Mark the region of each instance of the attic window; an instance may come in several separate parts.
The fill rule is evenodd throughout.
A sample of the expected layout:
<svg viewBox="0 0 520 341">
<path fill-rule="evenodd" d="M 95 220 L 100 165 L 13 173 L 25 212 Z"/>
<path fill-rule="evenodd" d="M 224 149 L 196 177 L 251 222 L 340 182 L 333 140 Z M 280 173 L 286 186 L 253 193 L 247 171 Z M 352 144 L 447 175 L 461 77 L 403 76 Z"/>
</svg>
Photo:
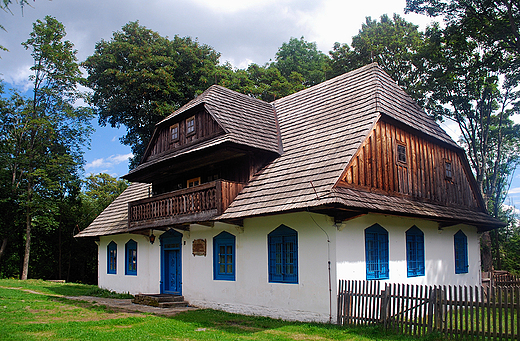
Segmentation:
<svg viewBox="0 0 520 341">
<path fill-rule="evenodd" d="M 190 135 L 195 133 L 195 116 L 193 116 L 187 119 L 186 120 L 186 135 Z"/>
<path fill-rule="evenodd" d="M 200 183 L 201 179 L 202 178 L 199 177 L 195 178 L 187 180 L 187 187 L 190 188 L 196 186 L 198 186 Z"/>
<path fill-rule="evenodd" d="M 447 180 L 451 180 L 452 178 L 452 165 L 451 161 L 447 160 L 445 160 L 445 176 Z"/>
<path fill-rule="evenodd" d="M 407 162 L 406 155 L 406 146 L 402 144 L 398 144 L 397 147 L 397 161 L 402 163 L 406 163 Z"/>
<path fill-rule="evenodd" d="M 171 126 L 170 129 L 171 142 L 175 142 L 179 140 L 179 125 L 178 123 L 176 124 Z"/>
</svg>

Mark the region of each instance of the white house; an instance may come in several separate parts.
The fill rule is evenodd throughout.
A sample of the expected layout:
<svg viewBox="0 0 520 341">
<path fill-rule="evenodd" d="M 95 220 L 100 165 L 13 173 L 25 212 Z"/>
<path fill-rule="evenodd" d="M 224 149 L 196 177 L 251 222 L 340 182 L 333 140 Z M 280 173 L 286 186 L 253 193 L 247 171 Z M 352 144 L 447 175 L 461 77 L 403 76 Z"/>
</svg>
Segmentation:
<svg viewBox="0 0 520 341">
<path fill-rule="evenodd" d="M 248 314 L 256 314 L 295 320 L 335 321 L 337 284 L 339 279 L 375 280 L 416 284 L 461 284 L 476 285 L 480 283 L 479 234 L 503 224 L 487 214 L 463 150 L 402 90 L 374 63 L 273 102 L 267 103 L 215 85 L 158 124 L 141 164 L 124 177 L 133 183 L 88 227 L 76 236 L 96 239 L 99 246 L 99 287 L 122 292 L 183 295 L 192 305 Z"/>
</svg>

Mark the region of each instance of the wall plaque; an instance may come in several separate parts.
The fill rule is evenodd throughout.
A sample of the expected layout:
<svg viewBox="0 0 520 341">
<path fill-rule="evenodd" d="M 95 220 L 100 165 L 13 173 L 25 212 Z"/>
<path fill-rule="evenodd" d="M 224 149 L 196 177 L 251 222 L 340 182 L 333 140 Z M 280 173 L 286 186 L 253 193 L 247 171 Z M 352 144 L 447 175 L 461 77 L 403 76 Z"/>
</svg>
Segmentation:
<svg viewBox="0 0 520 341">
<path fill-rule="evenodd" d="M 194 239 L 192 243 L 192 252 L 194 256 L 206 256 L 206 239 Z"/>
</svg>

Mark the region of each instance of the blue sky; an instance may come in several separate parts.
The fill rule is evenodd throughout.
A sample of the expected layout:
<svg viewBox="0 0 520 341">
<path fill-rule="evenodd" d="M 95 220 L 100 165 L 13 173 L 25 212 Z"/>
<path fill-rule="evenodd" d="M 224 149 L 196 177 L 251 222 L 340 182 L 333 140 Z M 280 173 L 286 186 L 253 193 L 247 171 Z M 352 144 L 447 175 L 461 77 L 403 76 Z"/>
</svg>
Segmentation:
<svg viewBox="0 0 520 341">
<path fill-rule="evenodd" d="M 0 31 L 0 45 L 7 47 L 9 52 L 0 51 L 0 76 L 4 81 L 22 91 L 31 87 L 28 79 L 32 62 L 30 54 L 19 44 L 28 38 L 34 22 L 48 15 L 53 16 L 65 25 L 68 40 L 74 43 L 79 61 L 83 61 L 94 52 L 95 44 L 101 40 L 109 40 L 114 32 L 130 21 L 136 21 L 164 36 L 190 36 L 220 52 L 222 63 L 227 62 L 238 68 L 244 68 L 251 63 L 264 64 L 274 58 L 278 48 L 292 37 L 303 37 L 308 41 L 316 42 L 319 49 L 327 54 L 335 42 L 351 44 L 351 38 L 358 33 L 367 16 L 378 19 L 381 15 L 397 13 L 423 29 L 435 19 L 413 14 L 404 15 L 405 0 L 368 0 L 355 2 L 342 0 L 179 0 L 172 1 L 156 0 L 128 0 L 124 2 L 101 0 L 34 0 L 22 13 L 16 4 L 11 6 L 12 14 L 0 10 L 0 23 L 7 31 Z M 105 172 L 114 176 L 122 176 L 128 172 L 128 159 L 131 155 L 130 148 L 119 143 L 119 138 L 125 134 L 125 128 L 99 127 L 94 119 L 96 131 L 92 136 L 91 149 L 85 151 L 85 174 Z M 516 202 L 520 202 L 520 175 L 516 172 L 509 196 Z M 449 124 L 443 126 L 454 140 L 458 140 L 456 128 Z"/>
<path fill-rule="evenodd" d="M 90 149 L 85 149 L 84 159 L 87 161 L 84 167 L 86 175 L 92 174 L 105 173 L 115 177 L 120 177 L 128 172 L 129 159 L 132 155 L 130 147 L 120 143 L 119 139 L 125 134 L 126 130 L 124 127 L 118 128 L 112 128 L 109 126 L 102 127 L 97 124 L 97 117 L 91 121 L 96 130 L 92 135 Z"/>
</svg>

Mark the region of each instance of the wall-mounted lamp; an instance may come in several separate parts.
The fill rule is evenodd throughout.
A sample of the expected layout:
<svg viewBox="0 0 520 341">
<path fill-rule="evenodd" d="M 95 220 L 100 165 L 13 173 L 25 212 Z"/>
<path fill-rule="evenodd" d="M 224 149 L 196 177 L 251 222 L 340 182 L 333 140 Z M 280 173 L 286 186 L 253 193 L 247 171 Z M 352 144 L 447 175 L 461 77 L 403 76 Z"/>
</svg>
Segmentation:
<svg viewBox="0 0 520 341">
<path fill-rule="evenodd" d="M 156 236 L 155 238 L 155 235 L 153 234 L 153 230 L 152 229 L 152 233 L 149 237 L 150 244 L 154 244 Z"/>
</svg>

